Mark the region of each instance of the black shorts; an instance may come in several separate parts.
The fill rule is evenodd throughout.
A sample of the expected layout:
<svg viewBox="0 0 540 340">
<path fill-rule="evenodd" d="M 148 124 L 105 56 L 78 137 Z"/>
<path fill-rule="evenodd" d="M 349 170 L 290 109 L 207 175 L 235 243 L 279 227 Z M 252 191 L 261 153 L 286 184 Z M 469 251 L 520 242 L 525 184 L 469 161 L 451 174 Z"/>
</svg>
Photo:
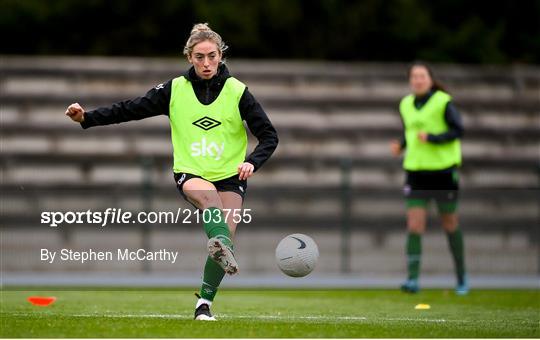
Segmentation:
<svg viewBox="0 0 540 340">
<path fill-rule="evenodd" d="M 458 198 L 459 184 L 459 178 L 457 168 L 451 168 L 449 169 L 434 171 L 406 171 L 406 180 L 404 188 L 404 194 L 408 208 L 413 207 L 426 207 L 431 200 L 435 200 L 440 213 L 452 213 L 456 211 Z"/>
<path fill-rule="evenodd" d="M 238 174 L 215 182 L 211 182 L 216 188 L 218 192 L 234 192 L 240 195 L 243 201 L 247 190 L 247 180 L 240 180 Z M 186 181 L 192 178 L 203 178 L 200 176 L 187 173 L 173 173 L 177 188 L 186 201 L 188 201 L 187 197 L 183 191 L 183 186 Z"/>
</svg>

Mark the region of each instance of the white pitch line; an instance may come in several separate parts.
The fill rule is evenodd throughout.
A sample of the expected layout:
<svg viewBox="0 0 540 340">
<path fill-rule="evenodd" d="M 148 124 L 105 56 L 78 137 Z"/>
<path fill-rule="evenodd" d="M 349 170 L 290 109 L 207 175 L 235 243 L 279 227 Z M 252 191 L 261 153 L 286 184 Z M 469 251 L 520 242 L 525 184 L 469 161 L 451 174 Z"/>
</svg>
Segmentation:
<svg viewBox="0 0 540 340">
<path fill-rule="evenodd" d="M 68 317 L 89 318 L 93 318 L 97 317 L 104 318 L 151 318 L 174 319 L 181 319 L 192 318 L 192 314 L 128 314 L 65 314 L 45 313 L 41 314 L 35 313 L 4 313 L 1 315 L 10 316 L 57 316 Z"/>
<path fill-rule="evenodd" d="M 436 319 L 425 319 L 407 318 L 382 318 L 382 320 L 387 321 L 405 321 L 424 322 L 443 323 L 448 322 L 465 323 L 472 322 L 472 321 L 476 322 L 479 320 L 456 320 Z M 490 321 L 494 321 L 496 320 L 492 320 Z"/>
<path fill-rule="evenodd" d="M 441 323 L 449 321 L 442 319 L 426 319 L 404 318 L 378 318 L 368 319 L 367 317 L 357 316 L 293 316 L 271 315 L 256 315 L 258 316 L 248 315 L 216 314 L 217 319 L 223 316 L 224 320 L 231 319 L 249 319 L 272 320 L 280 320 L 287 321 L 302 320 L 325 321 L 408 321 L 431 322 Z M 192 319 L 192 314 L 182 314 L 42 314 L 39 316 L 58 316 L 69 317 L 92 318 L 98 317 L 105 318 L 147 318 L 170 319 Z M 40 315 L 33 313 L 4 313 L 13 316 L 35 316 Z M 450 320 L 454 322 L 467 322 L 469 321 L 454 320 Z"/>
<path fill-rule="evenodd" d="M 356 321 L 379 322 L 397 322 L 401 321 L 414 322 L 437 323 L 469 323 L 473 322 L 500 323 L 500 320 L 452 320 L 444 319 L 414 318 L 401 318 L 375 317 L 371 318 L 359 316 L 295 316 L 273 315 L 245 315 L 223 314 L 215 314 L 217 318 L 225 321 L 237 319 L 250 319 L 288 321 L 302 320 L 321 321 Z M 52 314 L 24 313 L 1 313 L 2 316 L 21 316 L 25 317 L 32 316 L 57 316 L 83 318 L 144 318 L 167 319 L 181 319 L 192 320 L 192 314 L 58 314 L 50 313 Z M 520 320 L 523 322 L 528 320 Z"/>
<path fill-rule="evenodd" d="M 274 316 L 270 315 L 264 316 L 232 315 L 226 314 L 222 314 L 220 315 L 216 315 L 216 318 L 220 316 L 230 318 L 262 319 L 287 320 L 316 320 L 333 321 L 337 320 L 352 321 L 407 321 L 430 322 L 436 323 L 453 322 L 470 322 L 473 320 L 457 320 L 435 319 L 428 319 L 424 318 L 420 319 L 412 318 L 371 318 L 356 316 L 295 316 L 291 317 L 283 316 Z M 474 320 L 475 322 L 478 320 Z"/>
<path fill-rule="evenodd" d="M 280 320 L 326 320 L 330 321 L 335 320 L 343 320 L 362 321 L 369 320 L 365 317 L 355 316 L 337 316 L 333 317 L 327 316 L 293 316 L 271 315 L 257 315 L 259 316 L 242 315 L 220 314 L 215 317 L 222 317 L 234 319 L 234 318 L 247 319 L 257 319 Z"/>
</svg>

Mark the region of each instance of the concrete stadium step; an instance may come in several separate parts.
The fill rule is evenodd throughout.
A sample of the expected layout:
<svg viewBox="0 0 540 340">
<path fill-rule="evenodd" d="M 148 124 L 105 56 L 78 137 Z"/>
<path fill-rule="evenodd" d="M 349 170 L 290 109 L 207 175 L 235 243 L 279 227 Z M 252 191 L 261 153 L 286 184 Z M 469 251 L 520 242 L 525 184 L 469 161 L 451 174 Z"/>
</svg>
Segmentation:
<svg viewBox="0 0 540 340">
<path fill-rule="evenodd" d="M 103 164 L 96 165 L 89 161 L 81 166 L 65 164 L 61 165 L 50 164 L 27 164 L 4 166 L 0 169 L 5 184 L 28 185 L 39 186 L 46 183 L 72 185 L 82 183 L 86 185 L 99 184 L 115 184 L 140 185 L 146 178 L 146 171 L 138 164 L 117 164 L 113 165 Z M 293 187 L 308 187 L 315 184 L 331 187 L 338 187 L 342 180 L 342 172 L 339 161 L 332 165 L 318 166 L 314 163 L 297 164 L 293 166 L 285 161 L 281 166 L 266 167 L 265 172 L 253 177 L 250 181 L 250 185 L 258 187 L 286 186 Z M 461 173 L 461 182 L 464 187 L 483 188 L 493 187 L 518 188 L 538 188 L 538 168 L 529 163 L 527 167 L 515 167 L 513 163 L 508 167 L 464 167 Z M 374 161 L 370 166 L 353 168 L 351 172 L 351 181 L 353 185 L 364 186 L 371 188 L 385 188 L 400 187 L 403 182 L 403 172 L 400 168 L 398 160 L 394 164 Z M 149 172 L 149 179 L 154 183 L 172 180 L 172 171 L 169 164 Z M 500 164 L 494 161 L 493 165 Z M 369 163 L 368 159 L 363 162 Z"/>
<path fill-rule="evenodd" d="M 99 129 L 83 130 L 76 126 L 65 129 L 54 127 L 41 127 L 18 124 L 4 124 L 0 129 L 3 144 L 2 153 L 8 154 L 32 152 L 36 153 L 43 152 L 74 154 L 78 152 L 98 154 L 100 152 L 139 155 L 153 155 L 159 157 L 170 154 L 172 149 L 169 127 L 161 129 L 104 127 Z M 342 130 L 338 128 L 316 129 L 297 127 L 283 128 L 276 126 L 281 142 L 276 152 L 286 154 L 295 153 L 308 155 L 316 152 L 322 156 L 334 154 L 372 154 L 389 155 L 389 141 L 400 139 L 402 135 L 401 128 L 377 128 L 361 127 Z M 487 128 L 469 128 L 462 142 L 464 155 L 475 156 L 479 152 L 489 157 L 503 153 L 517 157 L 529 157 L 540 144 L 540 129 L 531 126 L 522 128 L 495 129 Z M 257 144 L 256 138 L 248 134 L 249 150 Z M 111 143 L 111 150 L 100 148 L 100 145 Z M 511 152 L 513 147 L 521 149 L 520 153 Z"/>
<path fill-rule="evenodd" d="M 34 72 L 41 74 L 52 74 L 52 70 L 66 74 L 72 74 L 76 71 L 86 74 L 93 74 L 117 76 L 127 74 L 162 74 L 166 72 L 177 72 L 179 68 L 183 70 L 189 65 L 183 57 L 168 58 L 130 57 L 88 57 L 66 56 L 11 56 L 5 55 L 2 60 L 1 67 L 11 74 L 22 74 Z M 366 62 L 362 63 L 329 61 L 251 60 L 236 59 L 227 63 L 231 69 L 244 74 L 265 75 L 271 75 L 283 77 L 293 77 L 302 75 L 308 77 L 321 78 L 321 69 L 334 77 L 354 77 L 363 76 L 368 77 L 401 78 L 408 65 L 403 63 L 386 63 Z M 511 81 L 518 77 L 538 83 L 538 77 L 540 70 L 537 66 L 516 64 L 512 66 L 437 64 L 438 74 L 451 79 L 476 79 L 498 82 Z"/>
<path fill-rule="evenodd" d="M 471 231 L 488 233 L 501 232 L 507 233 L 514 232 L 528 233 L 529 244 L 538 244 L 538 235 L 532 234 L 532 230 L 539 220 L 535 217 L 521 217 L 511 219 L 501 215 L 502 218 L 487 219 L 482 217 L 469 216 L 461 214 L 460 219 L 461 225 Z M 281 215 L 276 217 L 274 212 L 272 216 L 264 215 L 254 217 L 255 222 L 246 227 L 255 230 L 273 229 L 280 230 L 295 230 L 299 228 L 309 228 L 313 231 L 320 230 L 332 230 L 338 233 L 340 226 L 340 216 L 325 216 L 324 219 L 309 216 L 302 219 L 295 218 L 296 216 Z M 404 213 L 400 216 L 372 216 L 363 216 L 351 218 L 350 230 L 368 230 L 373 227 L 382 237 L 390 231 L 403 229 L 405 225 Z M 39 225 L 39 216 L 35 218 L 21 215 L 5 215 L 2 220 L 4 230 L 21 229 L 29 229 L 39 227 L 49 229 L 49 225 Z M 119 230 L 134 230 L 140 235 L 142 226 L 135 224 L 131 226 L 114 224 L 110 223 L 105 227 Z M 178 225 L 162 225 L 154 224 L 151 229 L 177 229 Z M 440 223 L 429 224 L 431 230 L 440 230 Z M 97 225 L 85 225 L 86 228 L 101 228 Z M 192 224 L 192 228 L 201 229 L 200 225 Z M 72 230 L 74 226 L 60 226 Z"/>
<path fill-rule="evenodd" d="M 154 86 L 183 72 L 188 65 L 178 60 L 112 58 L 108 59 L 94 58 L 71 59 L 67 58 L 15 58 L 5 57 L 0 65 L 4 76 L 0 82 L 4 103 L 17 102 L 26 98 L 26 102 L 38 99 L 40 103 L 55 100 L 67 103 L 79 98 L 85 102 L 94 101 L 104 104 L 118 100 L 141 95 Z M 257 62 L 240 61 L 230 64 L 234 74 L 246 82 L 264 105 L 291 97 L 298 102 L 313 100 L 318 103 L 321 99 L 330 102 L 352 102 L 359 97 L 364 100 L 372 98 L 385 99 L 395 105 L 398 99 L 408 92 L 405 76 L 406 64 L 357 64 L 351 63 L 273 62 L 267 61 Z M 514 100 L 537 103 L 540 90 L 540 68 L 532 66 L 498 67 L 472 67 L 440 65 L 440 76 L 452 89 L 457 101 L 465 105 L 472 100 L 494 100 L 500 104 Z"/>
<path fill-rule="evenodd" d="M 318 96 L 314 97 L 310 95 L 293 95 L 285 96 L 278 93 L 256 96 L 262 105 L 269 111 L 282 108 L 290 109 L 305 108 L 312 109 L 321 108 L 325 109 L 346 108 L 346 109 L 367 107 L 376 108 L 386 108 L 391 109 L 397 107 L 400 98 L 386 98 L 375 96 L 371 94 L 348 96 L 338 95 Z M 23 103 L 27 105 L 62 105 L 66 106 L 73 102 L 78 102 L 88 107 L 108 106 L 115 102 L 131 98 L 114 93 L 100 95 L 82 94 L 77 96 L 67 93 L 56 95 L 38 94 L 30 96 L 23 94 L 10 94 L 0 93 L 0 100 L 7 105 L 15 105 Z M 459 107 L 465 110 L 491 110 L 495 111 L 508 110 L 537 110 L 539 101 L 536 96 L 529 98 L 516 99 L 492 98 L 483 99 L 471 98 L 465 98 L 459 99 Z"/>
<path fill-rule="evenodd" d="M 66 148 L 77 146 L 71 139 L 85 140 L 92 150 L 92 140 L 97 140 L 101 143 L 110 142 L 112 151 L 117 146 L 124 145 L 119 152 L 126 152 L 125 145 L 137 146 L 148 151 L 155 149 L 156 153 L 170 152 L 170 130 L 167 120 L 156 117 L 139 122 L 131 122 L 126 124 L 106 126 L 83 131 L 78 125 L 67 120 L 64 115 L 57 114 L 51 122 L 45 123 L 48 119 L 23 122 L 21 118 L 16 119 L 2 118 L 0 129 L 4 137 L 3 151 L 8 153 L 28 149 L 32 150 L 34 146 L 44 151 L 54 147 Z M 295 115 L 296 118 L 287 119 L 284 114 L 279 116 L 275 123 L 283 142 L 277 152 L 282 152 L 283 148 L 294 148 L 303 145 L 314 145 L 321 144 L 325 147 L 346 143 L 345 148 L 363 146 L 368 139 L 386 143 L 384 152 L 387 152 L 389 140 L 399 138 L 403 132 L 398 117 L 392 123 L 389 117 L 378 120 L 384 125 L 374 126 L 378 123 L 354 124 L 361 119 L 353 120 L 353 115 L 338 117 L 333 120 L 313 114 Z M 535 123 L 540 123 L 540 115 L 536 116 L 525 116 L 508 120 L 502 119 L 499 127 L 490 122 L 499 120 L 501 116 L 485 117 L 486 126 L 477 123 L 466 129 L 465 147 L 470 147 L 470 151 L 479 150 L 483 154 L 498 153 L 497 148 L 515 145 L 526 154 L 531 154 L 540 142 L 540 130 Z M 473 142 L 484 141 L 485 146 L 473 148 Z M 250 143 L 255 143 L 254 138 L 250 135 Z M 365 121 L 372 121 L 369 117 Z M 381 120 L 388 120 L 384 124 Z M 133 153 L 137 150 L 128 150 Z M 351 124 L 346 124 L 349 119 Z"/>
<path fill-rule="evenodd" d="M 40 214 L 44 211 L 104 211 L 109 207 L 133 212 L 150 211 L 170 213 L 176 216 L 178 209 L 181 209 L 179 222 L 165 221 L 154 224 L 151 228 L 172 228 L 181 230 L 195 226 L 198 222 L 187 215 L 186 209 L 194 209 L 179 196 L 171 180 L 170 184 L 152 189 L 151 193 L 143 188 L 118 184 L 113 187 L 108 185 L 69 187 L 56 187 L 49 185 L 45 187 L 28 186 L 6 187 L 1 188 L 5 195 L 0 201 L 1 224 L 6 228 L 13 228 L 28 225 L 41 225 Z M 249 192 L 249 200 L 246 201 L 245 208 L 250 209 L 253 216 L 253 223 L 250 227 L 295 228 L 308 226 L 325 230 L 337 230 L 343 222 L 343 191 L 338 187 L 329 188 L 319 184 L 316 188 L 305 188 L 277 187 L 267 188 L 254 186 Z M 538 219 L 538 190 L 522 190 L 495 189 L 475 190 L 468 188 L 460 193 L 460 219 L 463 226 L 467 226 L 472 230 L 504 230 L 508 232 L 525 231 L 532 240 L 537 239 L 535 232 Z M 392 189 L 370 189 L 355 185 L 351 190 L 351 226 L 354 230 L 375 227 L 382 235 L 389 229 L 401 228 L 404 223 L 405 209 L 401 191 L 397 186 Z M 141 224 L 113 224 L 112 228 L 140 229 Z M 439 223 L 432 206 L 429 223 L 437 229 Z M 68 231 L 78 226 L 71 225 Z M 184 217 L 191 222 L 185 224 Z"/>
<path fill-rule="evenodd" d="M 120 135 L 116 134 L 98 135 L 80 133 L 66 134 L 49 134 L 38 131 L 32 134 L 30 130 L 17 132 L 13 131 L 2 138 L 2 153 L 6 155 L 13 155 L 27 153 L 38 155 L 40 153 L 60 154 L 66 156 L 82 154 L 99 156 L 101 154 L 131 155 L 135 156 L 140 155 L 161 157 L 173 154 L 169 135 L 156 136 L 148 136 L 136 134 Z M 329 137 L 306 134 L 285 135 L 280 139 L 285 142 L 280 145 L 276 151 L 275 157 L 300 157 L 315 156 L 322 159 L 337 155 L 354 158 L 366 156 L 387 159 L 392 158 L 389 149 L 390 140 L 399 139 L 400 133 L 368 131 L 358 129 L 354 135 L 341 134 Z M 540 142 L 540 135 L 535 136 L 533 131 L 527 136 L 519 136 L 519 130 L 513 134 L 506 132 L 499 134 L 500 140 L 490 141 L 478 136 L 468 138 L 462 142 L 463 153 L 465 157 L 479 157 L 505 159 L 510 158 L 537 159 Z M 256 141 L 250 137 L 249 151 L 255 147 Z M 501 139 L 508 136 L 508 140 Z"/>
<path fill-rule="evenodd" d="M 127 80 L 124 75 L 113 78 L 78 74 L 70 77 L 61 74 L 39 76 L 33 75 L 9 75 L 0 83 L 5 95 L 24 95 L 29 96 L 46 94 L 50 96 L 56 96 L 68 93 L 75 97 L 87 95 L 97 96 L 112 93 L 123 96 L 127 98 L 141 96 L 158 84 L 166 81 L 171 78 L 161 78 L 151 75 L 144 78 L 136 77 Z M 258 98 L 277 96 L 287 97 L 291 96 L 312 97 L 354 97 L 375 96 L 379 98 L 398 99 L 408 93 L 409 89 L 405 77 L 399 81 L 395 80 L 357 78 L 344 80 L 336 79 L 296 80 L 284 79 L 280 81 L 273 80 L 269 81 L 264 78 L 252 78 L 248 74 L 246 82 L 251 92 Z M 488 84 L 484 83 L 469 83 L 455 84 L 450 81 L 449 86 L 456 101 L 466 100 L 468 98 L 486 99 L 495 98 L 510 100 L 517 97 L 515 86 L 514 82 Z M 537 88 L 531 86 L 520 93 L 519 99 L 534 99 Z"/>
<path fill-rule="evenodd" d="M 40 144 L 41 150 L 33 147 L 29 150 L 19 149 L 16 154 L 4 153 L 0 168 L 5 183 L 41 185 L 35 181 L 71 184 L 83 183 L 90 184 L 94 183 L 127 184 L 138 185 L 143 181 L 147 173 L 144 163 L 151 162 L 148 174 L 152 183 L 158 183 L 172 176 L 172 159 L 170 151 L 157 156 L 155 152 L 144 151 L 136 153 L 126 151 L 121 148 L 115 148 L 115 144 L 107 143 L 105 152 L 96 153 L 93 146 L 91 151 L 83 149 L 69 152 L 55 152 L 45 148 L 45 144 Z M 342 156 L 335 156 L 330 149 L 326 150 L 309 147 L 303 153 L 292 150 L 279 151 L 264 167 L 264 171 L 251 179 L 250 184 L 257 186 L 286 185 L 294 187 L 318 183 L 330 186 L 339 185 L 344 162 L 351 162 L 351 179 L 354 184 L 383 187 L 401 185 L 402 179 L 401 161 L 384 154 L 388 145 L 382 144 L 364 152 L 353 151 Z M 463 186 L 484 187 L 491 185 L 497 187 L 508 187 L 535 188 L 538 184 L 539 170 L 535 144 L 529 147 L 501 148 L 498 153 L 491 148 L 488 154 L 479 147 L 476 152 L 468 152 L 468 147 L 464 148 L 464 165 L 461 170 L 461 178 Z M 515 157 L 515 152 L 523 153 Z"/>
<path fill-rule="evenodd" d="M 55 56 L 45 57 L 3 56 L 0 66 L 7 76 L 22 75 L 44 76 L 61 74 L 66 77 L 123 78 L 127 79 L 155 77 L 163 79 L 168 79 L 177 75 L 187 69 L 188 65 L 184 58 L 130 58 Z M 364 63 L 344 62 L 282 61 L 265 60 L 261 61 L 243 60 L 234 60 L 228 63 L 233 74 L 240 78 L 257 79 L 263 78 L 267 81 L 313 81 L 317 80 L 334 81 L 338 79 L 354 80 L 363 79 L 374 81 L 382 79 L 403 82 L 408 65 L 401 63 Z M 495 84 L 512 84 L 517 88 L 539 86 L 540 70 L 537 66 L 528 65 L 498 66 L 475 66 L 436 64 L 435 68 L 440 78 L 452 84 L 468 84 L 476 82 Z"/>
<path fill-rule="evenodd" d="M 108 152 L 97 152 L 95 148 L 75 152 L 71 150 L 61 152 L 52 150 L 48 144 L 41 145 L 25 144 L 22 140 L 20 146 L 13 142 L 13 146 L 17 151 L 4 152 L 0 163 L 3 170 L 19 166 L 35 169 L 39 167 L 50 168 L 76 167 L 87 174 L 89 170 L 97 166 L 135 168 L 140 168 L 147 164 L 154 169 L 162 169 L 164 176 L 172 170 L 172 152 L 164 152 L 165 148 L 158 151 L 141 148 L 136 154 L 133 150 L 121 151 L 112 149 Z M 401 170 L 401 159 L 391 157 L 385 149 L 387 146 L 380 144 L 380 152 L 371 152 L 363 154 L 333 154 L 314 156 L 313 152 L 302 154 L 278 151 L 264 166 L 265 171 L 261 175 L 286 168 L 309 171 L 323 168 L 340 169 L 348 163 L 351 168 L 378 169 L 384 172 L 393 172 Z M 499 157 L 497 153 L 485 157 L 480 153 L 467 153 L 461 170 L 465 173 L 481 169 L 494 170 L 520 170 L 536 172 L 538 168 L 538 162 L 532 153 L 528 155 L 511 154 Z M 534 151 L 534 144 L 530 149 Z M 165 146 L 170 148 L 170 143 Z M 159 145 L 155 140 L 154 144 Z M 149 144 L 144 145 L 149 148 Z"/>
<path fill-rule="evenodd" d="M 303 131 L 319 135 L 324 132 L 328 134 L 336 133 L 341 131 L 348 134 L 354 133 L 356 129 L 365 129 L 386 130 L 398 132 L 402 130 L 400 118 L 396 110 L 388 109 L 380 109 L 360 108 L 356 109 L 333 110 L 279 109 L 268 112 L 271 119 L 278 130 L 286 133 L 298 131 Z M 55 106 L 30 107 L 26 106 L 3 106 L 0 121 L 3 132 L 8 133 L 12 130 L 44 130 L 53 133 L 82 133 L 81 129 L 64 115 L 65 107 Z M 469 136 L 473 136 L 484 131 L 492 131 L 496 133 L 506 131 L 530 131 L 538 132 L 540 124 L 540 111 L 522 111 L 505 112 L 487 111 L 478 112 L 462 111 L 463 121 Z M 152 134 L 169 133 L 169 122 L 167 117 L 158 116 L 139 121 L 105 127 L 94 128 L 83 132 L 87 134 L 105 134 L 121 131 L 139 131 Z"/>
</svg>

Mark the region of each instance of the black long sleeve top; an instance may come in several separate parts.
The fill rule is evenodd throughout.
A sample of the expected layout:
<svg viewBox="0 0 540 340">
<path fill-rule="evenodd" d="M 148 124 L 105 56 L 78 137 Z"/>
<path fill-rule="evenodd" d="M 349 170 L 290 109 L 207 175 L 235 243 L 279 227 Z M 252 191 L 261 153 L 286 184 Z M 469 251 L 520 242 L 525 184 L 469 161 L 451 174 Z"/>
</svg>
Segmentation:
<svg viewBox="0 0 540 340">
<path fill-rule="evenodd" d="M 133 99 L 118 102 L 108 107 L 103 107 L 85 112 L 81 126 L 85 129 L 95 126 L 114 124 L 161 115 L 169 115 L 169 104 L 171 96 L 172 79 L 149 90 L 144 96 Z M 245 160 L 254 165 L 256 171 L 268 160 L 278 145 L 278 135 L 267 115 L 259 103 L 246 87 L 239 103 L 239 110 L 242 118 L 246 123 L 250 131 L 258 139 L 258 144 L 253 151 Z M 197 76 L 192 66 L 184 75 L 192 84 L 195 94 L 201 103 L 207 105 L 216 100 L 230 74 L 226 66 L 223 64 L 219 66 L 217 74 L 208 81 Z"/>
</svg>

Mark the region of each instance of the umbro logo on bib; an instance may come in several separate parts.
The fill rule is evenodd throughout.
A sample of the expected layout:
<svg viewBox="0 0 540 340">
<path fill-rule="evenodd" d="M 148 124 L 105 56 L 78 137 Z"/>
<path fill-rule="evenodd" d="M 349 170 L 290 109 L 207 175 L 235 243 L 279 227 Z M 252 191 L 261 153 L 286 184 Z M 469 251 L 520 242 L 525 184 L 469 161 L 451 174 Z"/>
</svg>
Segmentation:
<svg viewBox="0 0 540 340">
<path fill-rule="evenodd" d="M 194 125 L 206 131 L 207 131 L 220 125 L 222 123 L 218 121 L 209 117 L 205 116 L 205 117 L 199 119 L 192 123 Z"/>
</svg>

